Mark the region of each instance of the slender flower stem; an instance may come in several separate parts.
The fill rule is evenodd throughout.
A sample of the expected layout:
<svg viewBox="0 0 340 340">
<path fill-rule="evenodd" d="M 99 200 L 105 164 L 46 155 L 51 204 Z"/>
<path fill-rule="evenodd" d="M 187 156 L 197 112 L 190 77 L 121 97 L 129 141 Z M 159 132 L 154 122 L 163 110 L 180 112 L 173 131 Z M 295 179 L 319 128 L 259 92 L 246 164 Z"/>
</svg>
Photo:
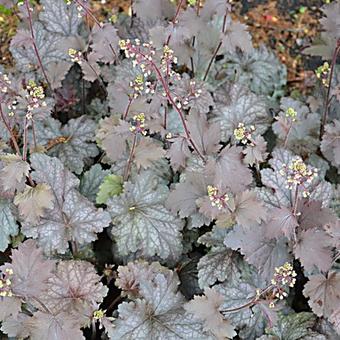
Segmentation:
<svg viewBox="0 0 340 340">
<path fill-rule="evenodd" d="M 81 98 L 81 103 L 82 115 L 85 115 L 86 113 L 86 103 L 85 86 L 85 81 L 82 77 L 82 81 Z"/>
<path fill-rule="evenodd" d="M 168 100 L 179 114 L 182 124 L 186 134 L 187 138 L 195 151 L 196 151 L 200 158 L 205 162 L 205 158 L 198 149 L 191 137 L 187 126 L 185 120 L 183 112 L 181 111 L 177 105 L 172 97 L 170 90 L 167 83 L 164 79 L 158 67 L 153 63 L 155 62 L 151 62 L 151 64 L 155 71 L 162 85 L 167 96 Z"/>
<path fill-rule="evenodd" d="M 36 137 L 35 124 L 33 118 L 32 121 L 32 134 L 33 138 L 34 148 L 37 149 L 37 141 Z"/>
<path fill-rule="evenodd" d="M 184 1 L 185 0 L 180 0 L 178 4 L 174 18 L 172 20 L 173 25 L 175 25 L 176 22 Z M 170 33 L 167 39 L 166 44 L 167 45 L 169 45 L 172 35 L 172 33 Z"/>
<path fill-rule="evenodd" d="M 231 313 L 236 312 L 245 308 L 250 307 L 256 302 L 256 298 L 254 298 L 254 299 L 245 304 L 238 307 L 233 308 L 221 311 L 223 313 Z"/>
<path fill-rule="evenodd" d="M 124 114 L 123 116 L 123 120 L 126 120 L 127 117 L 133 100 L 133 97 L 129 97 L 129 101 Z"/>
<path fill-rule="evenodd" d="M 217 55 L 217 54 L 221 47 L 222 46 L 222 42 L 219 42 L 218 46 L 217 46 L 211 59 L 210 60 L 209 64 L 203 78 L 203 81 L 206 81 L 208 75 L 211 68 L 212 64 L 214 61 Z"/>
<path fill-rule="evenodd" d="M 9 133 L 11 137 L 12 142 L 18 156 L 25 160 L 21 154 L 19 146 L 17 141 L 10 126 L 5 118 L 1 105 L 1 102 L 0 105 L 0 113 L 3 123 L 4 121 L 5 126 Z M 35 184 L 30 174 L 26 177 L 28 178 L 28 182 L 33 188 L 35 185 Z"/>
<path fill-rule="evenodd" d="M 131 0 L 130 2 L 131 14 L 131 19 L 130 28 L 132 28 L 134 23 L 134 18 L 133 3 L 135 1 Z"/>
<path fill-rule="evenodd" d="M 82 1 L 76 0 L 75 1 L 86 13 L 88 15 L 92 18 L 96 25 L 100 28 L 102 28 L 102 26 L 100 22 L 98 20 L 94 15 L 90 9 L 90 8 L 87 7 Z"/>
<path fill-rule="evenodd" d="M 74 259 L 78 254 L 78 246 L 76 241 L 74 240 L 73 239 L 70 243 L 71 247 L 71 251 Z"/>
<path fill-rule="evenodd" d="M 285 137 L 284 143 L 284 147 L 286 147 L 288 142 L 289 136 L 292 128 L 293 122 L 292 120 L 290 123 L 290 125 L 288 129 L 287 133 Z"/>
<path fill-rule="evenodd" d="M 27 160 L 27 156 L 28 142 L 27 136 L 28 132 L 28 121 L 26 117 L 25 118 L 24 122 L 24 126 L 23 143 L 23 154 L 22 158 L 25 162 Z"/>
<path fill-rule="evenodd" d="M 108 312 L 112 310 L 118 302 L 122 299 L 121 295 L 118 296 L 114 299 L 106 310 Z"/>
<path fill-rule="evenodd" d="M 167 129 L 167 121 L 168 109 L 166 106 L 164 109 L 164 116 L 163 125 L 164 129 Z"/>
<path fill-rule="evenodd" d="M 296 185 L 294 197 L 293 211 L 293 215 L 296 216 L 297 211 L 298 199 L 299 189 L 299 185 Z"/>
<path fill-rule="evenodd" d="M 91 9 L 84 4 L 83 5 L 82 1 L 76 0 L 75 1 L 85 12 L 88 16 L 92 18 L 95 23 L 99 28 L 99 29 L 103 30 L 103 26 L 102 25 L 95 16 L 92 12 Z M 119 62 L 118 57 L 116 53 L 113 48 L 111 43 L 109 43 L 109 46 L 112 53 L 113 54 L 116 61 Z"/>
<path fill-rule="evenodd" d="M 1 102 L 0 104 L 0 113 L 3 123 L 4 121 L 5 126 L 9 133 L 11 137 L 12 142 L 17 154 L 17 155 L 21 157 L 21 154 L 20 149 L 18 145 L 17 141 L 11 128 L 9 124 L 6 119 L 1 106 Z"/>
<path fill-rule="evenodd" d="M 12 143 L 18 156 L 25 160 L 23 156 L 21 154 L 19 146 L 14 134 L 9 124 L 6 119 L 2 109 L 1 102 L 0 105 L 0 115 L 5 125 L 5 126 L 9 133 L 11 137 Z M 30 174 L 26 177 L 28 178 L 28 182 L 33 188 L 35 185 L 35 184 Z M 25 127 L 26 125 L 26 120 L 25 122 Z"/>
<path fill-rule="evenodd" d="M 293 210 L 293 216 L 296 217 L 297 215 L 297 210 L 298 204 L 299 198 L 298 200 L 299 190 L 299 185 L 296 185 L 294 197 Z M 297 242 L 297 238 L 296 227 L 294 227 L 293 234 L 294 243 L 296 244 Z"/>
<path fill-rule="evenodd" d="M 137 138 L 137 134 L 134 135 L 133 143 L 131 148 L 129 157 L 127 165 L 124 172 L 124 181 L 127 181 L 128 178 L 130 173 L 132 162 L 134 155 L 136 146 Z"/>
<path fill-rule="evenodd" d="M 234 308 L 222 310 L 219 312 L 226 313 L 231 313 L 236 312 L 242 309 L 253 306 L 259 299 L 259 298 L 273 288 L 272 284 L 271 286 L 270 284 L 269 286 L 262 290 L 259 295 L 255 295 L 251 300 L 243 305 Z"/>
<path fill-rule="evenodd" d="M 200 14 L 201 1 L 199 0 L 197 0 L 197 5 L 196 3 L 197 8 L 196 6 L 196 13 L 198 17 Z"/>
<path fill-rule="evenodd" d="M 95 69 L 88 60 L 85 60 L 85 61 L 95 75 L 96 77 L 99 81 L 101 86 L 106 94 L 107 96 L 107 90 L 105 84 L 103 80 L 100 76 Z"/>
<path fill-rule="evenodd" d="M 324 132 L 324 128 L 327 122 L 329 108 L 331 100 L 330 95 L 331 88 L 333 75 L 337 57 L 340 51 L 340 38 L 337 42 L 337 45 L 334 51 L 331 64 L 330 75 L 326 98 L 325 99 L 324 109 L 320 130 L 320 139 L 321 141 L 322 136 Z"/>
<path fill-rule="evenodd" d="M 212 65 L 222 45 L 222 41 L 220 41 L 215 50 L 213 54 L 212 58 L 211 58 L 204 76 L 203 81 L 205 81 L 206 80 Z M 228 12 L 226 12 L 223 19 L 222 30 L 222 34 L 226 33 L 225 32 L 226 26 L 226 21 Z"/>
<path fill-rule="evenodd" d="M 25 4 L 28 16 L 28 20 L 32 42 L 33 48 L 39 64 L 39 66 L 50 89 L 52 89 L 50 82 L 48 78 L 45 70 L 43 66 L 42 62 L 36 43 L 35 36 L 33 28 L 32 18 L 31 13 L 31 8 L 29 5 L 29 1 L 27 0 L 25 0 Z"/>
</svg>

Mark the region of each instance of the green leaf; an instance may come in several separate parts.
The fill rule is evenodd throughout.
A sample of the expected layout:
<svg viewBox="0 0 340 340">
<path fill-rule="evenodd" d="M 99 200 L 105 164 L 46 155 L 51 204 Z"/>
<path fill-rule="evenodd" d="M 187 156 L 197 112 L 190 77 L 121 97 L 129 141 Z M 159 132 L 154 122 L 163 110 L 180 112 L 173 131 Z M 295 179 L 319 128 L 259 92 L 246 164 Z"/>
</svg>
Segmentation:
<svg viewBox="0 0 340 340">
<path fill-rule="evenodd" d="M 114 225 L 112 231 L 114 237 L 117 244 L 119 253 L 124 256 L 139 251 L 143 256 L 150 257 L 157 255 L 164 259 L 169 258 L 178 258 L 182 250 L 182 236 L 180 232 L 183 227 L 182 221 L 172 215 L 164 206 L 164 202 L 168 196 L 169 188 L 164 184 L 160 183 L 160 179 L 151 172 L 146 171 L 139 174 L 133 182 L 125 182 L 123 193 L 119 196 L 115 196 L 107 201 L 108 210 L 111 214 Z"/>
<path fill-rule="evenodd" d="M 9 200 L 4 199 L 0 199 L 0 223 L 1 227 L 0 240 L 0 251 L 5 251 L 10 241 L 10 236 L 15 236 L 18 232 L 18 227 L 14 216 L 13 215 L 11 208 L 11 204 Z"/>
<path fill-rule="evenodd" d="M 8 16 L 12 14 L 12 10 L 8 8 L 1 4 L 0 5 L 0 13 L 5 15 Z"/>
<path fill-rule="evenodd" d="M 106 176 L 110 174 L 111 170 L 103 170 L 100 164 L 95 164 L 89 169 L 91 170 L 86 171 L 81 178 L 79 187 L 79 191 L 92 202 L 96 202 L 96 197 L 100 186 Z"/>
<path fill-rule="evenodd" d="M 120 195 L 123 189 L 123 177 L 112 174 L 105 177 L 103 183 L 100 185 L 99 190 L 96 197 L 96 203 L 99 204 L 106 204 L 107 200 L 112 197 L 118 195 Z"/>
</svg>

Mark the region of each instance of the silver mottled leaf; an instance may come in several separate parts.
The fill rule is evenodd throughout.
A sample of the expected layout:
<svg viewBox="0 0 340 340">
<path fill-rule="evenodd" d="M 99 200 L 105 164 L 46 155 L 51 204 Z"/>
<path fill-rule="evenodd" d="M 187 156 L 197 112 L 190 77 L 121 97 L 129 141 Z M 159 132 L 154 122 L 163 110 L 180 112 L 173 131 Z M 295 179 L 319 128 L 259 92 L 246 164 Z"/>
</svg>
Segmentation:
<svg viewBox="0 0 340 340">
<path fill-rule="evenodd" d="M 41 4 L 43 7 L 43 11 L 39 14 L 39 19 L 44 22 L 48 31 L 61 34 L 67 37 L 71 35 L 77 34 L 78 25 L 80 24 L 81 20 L 78 16 L 78 12 L 75 4 L 66 5 L 65 0 L 56 0 L 52 1 L 46 0 L 42 0 Z"/>
<path fill-rule="evenodd" d="M 25 235 L 38 239 L 39 244 L 43 247 L 46 252 L 51 252 L 56 251 L 63 253 L 67 250 L 69 241 L 77 241 L 80 245 L 90 243 L 96 239 L 96 233 L 100 232 L 110 224 L 110 217 L 108 213 L 97 208 L 74 188 L 78 186 L 79 181 L 70 171 L 66 169 L 58 159 L 40 154 L 34 154 L 30 157 L 32 166 L 35 170 L 32 175 L 33 179 L 40 183 L 46 183 L 50 185 L 54 198 L 54 208 L 48 211 L 40 221 L 34 225 L 24 222 L 22 230 Z"/>
<path fill-rule="evenodd" d="M 201 289 L 212 285 L 217 281 L 222 282 L 227 279 L 231 279 L 238 271 L 238 255 L 234 252 L 225 248 L 223 242 L 229 231 L 225 228 L 220 228 L 215 226 L 212 231 L 204 234 L 198 239 L 198 243 L 204 244 L 209 247 L 211 247 L 206 255 L 200 258 L 197 266 L 198 270 L 198 282 Z"/>
<path fill-rule="evenodd" d="M 84 166 L 84 162 L 91 157 L 95 157 L 98 153 L 98 147 L 92 142 L 94 139 L 96 125 L 94 121 L 84 116 L 78 118 L 69 120 L 67 125 L 61 126 L 60 122 L 52 118 L 49 118 L 43 122 L 36 124 L 36 134 L 38 143 L 50 148 L 48 152 L 51 156 L 56 156 L 71 170 L 78 174 L 81 173 Z M 52 141 L 57 141 L 59 137 L 63 140 L 50 147 Z"/>
<path fill-rule="evenodd" d="M 40 245 L 44 248 L 47 253 L 56 250 L 63 254 L 68 248 L 68 241 L 76 241 L 80 245 L 91 243 L 97 238 L 96 233 L 102 232 L 103 228 L 108 226 L 110 222 L 110 218 L 109 214 L 101 209 L 96 209 L 92 203 L 75 190 L 71 190 L 65 195 L 61 208 L 57 204 L 54 209 L 50 211 L 35 225 L 31 225 L 23 222 L 23 229 L 24 234 L 30 237 L 37 238 Z"/>
<path fill-rule="evenodd" d="M 172 340 L 183 339 L 210 339 L 210 337 L 203 332 L 201 324 L 190 315 L 186 314 L 183 308 L 184 298 L 177 290 L 179 284 L 176 274 L 168 275 L 158 273 L 153 279 L 144 281 L 140 283 L 140 287 L 142 299 L 137 299 L 132 302 L 124 302 L 118 306 L 119 318 L 114 322 L 115 328 L 109 333 L 110 339 L 122 339 L 131 340 L 148 338 L 157 340 L 166 339 Z"/>
<path fill-rule="evenodd" d="M 251 273 L 250 278 L 244 279 L 241 275 L 237 275 L 233 280 L 227 280 L 222 284 L 213 287 L 224 296 L 224 302 L 221 307 L 221 310 L 223 310 L 237 307 L 247 303 L 255 296 L 257 288 L 261 288 L 264 283 L 257 278 L 255 273 Z M 253 339 L 263 334 L 266 324 L 266 319 L 262 313 L 260 305 L 258 304 L 251 308 L 245 308 L 235 313 L 225 313 L 226 316 L 239 331 L 239 337 L 242 339 Z M 243 268 L 243 270 L 248 270 L 250 269 Z"/>
<path fill-rule="evenodd" d="M 273 202 L 278 203 L 282 206 L 290 207 L 293 203 L 293 193 L 287 186 L 285 177 L 280 174 L 280 170 L 282 170 L 284 164 L 288 165 L 295 156 L 288 150 L 277 148 L 272 153 L 272 158 L 269 162 L 272 168 L 273 169 L 268 168 L 261 170 L 261 175 L 262 183 L 270 189 L 274 190 L 273 194 L 275 197 Z M 331 184 L 323 180 L 318 175 L 318 178 L 313 180 L 311 184 L 305 184 L 305 188 L 310 192 L 310 199 L 322 201 L 324 207 L 328 206 L 333 195 Z"/>
<path fill-rule="evenodd" d="M 100 282 L 100 277 L 91 263 L 84 261 L 76 261 L 62 261 L 58 263 L 57 268 L 53 276 L 51 276 L 47 282 L 47 292 L 40 298 L 48 309 L 55 314 L 66 312 L 71 315 L 79 317 L 79 323 L 85 323 L 90 321 L 91 314 L 97 309 L 98 304 L 102 302 L 109 289 Z"/>
<path fill-rule="evenodd" d="M 234 262 L 238 259 L 235 253 L 227 249 L 218 248 L 211 250 L 205 255 L 201 258 L 198 264 L 198 278 L 199 286 L 202 288 L 213 285 L 217 281 L 223 282 L 225 280 L 230 278 L 237 270 L 237 264 Z"/>
<path fill-rule="evenodd" d="M 168 189 L 166 185 L 159 183 L 159 179 L 150 172 L 142 172 L 133 183 L 129 182 L 125 183 L 123 193 L 119 196 L 110 199 L 107 203 L 114 224 L 112 232 L 118 247 L 120 254 L 125 255 L 141 250 L 144 256 L 150 257 L 156 255 L 164 259 L 169 257 L 176 258 L 180 255 L 182 249 L 181 238 L 182 222 L 171 214 L 164 206 L 164 202 L 168 194 Z"/>
<path fill-rule="evenodd" d="M 272 327 L 267 329 L 266 333 L 275 337 L 278 339 L 291 340 L 296 340 L 303 339 L 310 334 L 310 328 L 314 327 L 315 321 L 315 317 L 312 313 L 304 312 L 299 313 L 293 313 L 286 315 L 281 315 L 279 316 L 277 324 Z"/>
<path fill-rule="evenodd" d="M 247 227 L 247 228 L 237 225 L 234 228 L 226 237 L 224 243 L 226 246 L 234 250 L 239 250 L 245 256 L 245 260 L 256 267 L 261 277 L 269 283 L 276 268 L 291 260 L 291 256 L 289 254 L 287 245 L 284 239 L 276 240 L 270 240 L 265 237 L 265 229 L 264 225 L 255 224 L 251 227 Z"/>
<path fill-rule="evenodd" d="M 230 80 L 236 80 L 238 83 L 250 85 L 250 89 L 257 94 L 270 95 L 275 95 L 275 91 L 282 91 L 283 86 L 285 86 L 287 78 L 287 71 L 285 66 L 278 59 L 275 54 L 262 45 L 258 48 L 253 50 L 249 53 L 241 53 L 229 54 L 226 58 L 227 75 Z"/>
<path fill-rule="evenodd" d="M 39 340 L 43 339 L 56 340 L 64 339 L 62 340 L 84 340 L 85 338 L 76 320 L 69 317 L 67 313 L 62 313 L 55 315 L 39 311 L 34 313 L 32 318 L 28 319 L 26 323 L 26 328 L 30 331 L 30 340 Z"/>
<path fill-rule="evenodd" d="M 0 251 L 5 251 L 10 241 L 10 236 L 12 236 L 16 235 L 18 231 L 18 227 L 14 216 L 12 212 L 13 207 L 10 201 L 5 199 L 0 199 L 0 223 L 1 227 L 0 242 Z"/>
<path fill-rule="evenodd" d="M 219 122 L 221 126 L 222 137 L 222 141 L 228 141 L 232 135 L 235 128 L 237 128 L 239 123 L 243 123 L 247 127 L 253 124 L 256 128 L 256 133 L 263 134 L 269 125 L 270 118 L 267 112 L 267 105 L 264 98 L 253 93 L 245 86 L 237 84 L 231 85 L 221 85 L 214 95 L 216 103 L 216 107 L 213 112 L 213 116 L 212 120 L 215 122 Z"/>
<path fill-rule="evenodd" d="M 56 62 L 62 60 L 67 60 L 68 56 L 59 48 L 62 46 L 64 38 L 60 35 L 52 34 L 45 29 L 42 23 L 36 21 L 33 25 L 35 36 L 35 40 L 43 66 L 47 66 L 51 62 Z M 11 52 L 16 61 L 16 66 L 24 72 L 30 72 L 33 66 L 39 68 L 39 64 L 31 42 L 29 41 L 28 43 L 21 46 L 16 46 L 12 43 L 10 47 Z"/>
</svg>

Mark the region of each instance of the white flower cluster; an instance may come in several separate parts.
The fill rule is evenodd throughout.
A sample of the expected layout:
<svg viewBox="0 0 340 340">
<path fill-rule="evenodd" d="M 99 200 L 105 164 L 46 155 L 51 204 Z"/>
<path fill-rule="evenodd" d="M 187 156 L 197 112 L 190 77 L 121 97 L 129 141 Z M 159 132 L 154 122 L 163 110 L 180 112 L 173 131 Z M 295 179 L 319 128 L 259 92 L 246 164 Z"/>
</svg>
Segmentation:
<svg viewBox="0 0 340 340">
<path fill-rule="evenodd" d="M 211 186 L 209 185 L 207 188 L 209 198 L 213 207 L 217 207 L 220 211 L 221 210 L 227 207 L 227 201 L 229 200 L 229 196 L 226 194 L 219 194 L 219 191 L 217 187 Z"/>
<path fill-rule="evenodd" d="M 318 169 L 308 166 L 307 166 L 299 156 L 295 156 L 289 164 L 283 164 L 282 168 L 279 173 L 286 178 L 286 187 L 291 190 L 297 186 L 301 187 L 303 189 L 302 193 L 303 197 L 308 197 L 310 193 L 308 191 L 305 187 L 305 184 L 310 183 L 317 177 L 318 173 Z"/>
</svg>

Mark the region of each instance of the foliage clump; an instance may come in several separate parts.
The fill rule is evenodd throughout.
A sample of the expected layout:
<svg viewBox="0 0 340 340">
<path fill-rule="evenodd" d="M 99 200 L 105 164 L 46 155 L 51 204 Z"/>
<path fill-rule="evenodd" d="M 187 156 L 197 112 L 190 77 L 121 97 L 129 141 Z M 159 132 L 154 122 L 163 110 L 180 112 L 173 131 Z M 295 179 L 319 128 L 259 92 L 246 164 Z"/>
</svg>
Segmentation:
<svg viewBox="0 0 340 340">
<path fill-rule="evenodd" d="M 39 7 L 26 0 L 18 2 L 9 0 L 0 4 L 17 13 L 21 21 L 10 47 L 16 67 L 0 71 L 0 249 L 3 253 L 0 275 L 0 310 L 1 330 L 4 336 L 37 340 L 94 339 L 321 339 L 336 338 L 340 336 L 339 201 L 340 130 L 339 111 L 339 69 L 336 63 L 340 50 L 340 34 L 335 13 L 339 13 L 340 3 L 336 1 L 323 8 L 321 44 L 308 48 L 306 52 L 322 56 L 325 62 L 315 70 L 315 90 L 309 97 L 291 98 L 286 93 L 287 69 L 266 46 L 254 47 L 246 25 L 232 18 L 233 6 L 226 0 L 190 1 L 134 0 L 131 17 L 120 12 L 107 22 L 100 22 L 92 12 L 90 0 L 41 0 Z"/>
</svg>

